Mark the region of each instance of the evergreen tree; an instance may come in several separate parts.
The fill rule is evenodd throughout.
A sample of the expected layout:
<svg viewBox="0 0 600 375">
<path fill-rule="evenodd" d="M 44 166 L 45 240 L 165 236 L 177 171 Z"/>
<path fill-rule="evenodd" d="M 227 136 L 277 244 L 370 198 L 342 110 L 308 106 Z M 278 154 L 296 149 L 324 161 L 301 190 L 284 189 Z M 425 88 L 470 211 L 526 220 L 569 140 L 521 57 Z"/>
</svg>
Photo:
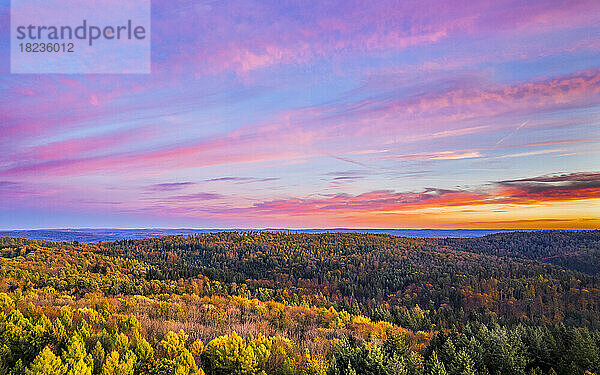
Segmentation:
<svg viewBox="0 0 600 375">
<path fill-rule="evenodd" d="M 62 358 L 67 370 L 65 375 L 92 375 L 93 361 L 92 356 L 86 353 L 85 345 L 81 337 L 77 334 L 74 334 L 69 340 L 66 348 L 62 355 Z M 70 319 L 68 317 L 64 320 Z"/>
<path fill-rule="evenodd" d="M 438 358 L 436 351 L 434 350 L 429 358 L 427 363 L 428 373 L 431 375 L 447 375 L 447 373 L 444 365 Z"/>
<path fill-rule="evenodd" d="M 30 366 L 26 371 L 26 375 L 62 375 L 66 373 L 66 369 L 62 362 L 60 357 L 57 356 L 46 346 L 34 360 Z"/>
</svg>

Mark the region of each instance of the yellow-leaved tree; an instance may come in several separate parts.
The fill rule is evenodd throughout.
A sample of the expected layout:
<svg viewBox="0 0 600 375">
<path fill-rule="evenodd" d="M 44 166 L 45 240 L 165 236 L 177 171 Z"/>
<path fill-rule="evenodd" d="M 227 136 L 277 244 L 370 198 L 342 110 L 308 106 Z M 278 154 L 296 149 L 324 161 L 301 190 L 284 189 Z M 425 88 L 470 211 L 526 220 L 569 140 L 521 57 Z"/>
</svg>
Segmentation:
<svg viewBox="0 0 600 375">
<path fill-rule="evenodd" d="M 230 335 L 221 336 L 209 342 L 206 347 L 202 355 L 203 362 L 207 374 L 212 375 L 256 375 L 265 374 L 263 369 L 266 362 L 270 355 L 270 351 L 272 344 L 271 340 L 262 336 L 255 338 L 250 334 L 245 340 L 234 332 Z"/>
</svg>

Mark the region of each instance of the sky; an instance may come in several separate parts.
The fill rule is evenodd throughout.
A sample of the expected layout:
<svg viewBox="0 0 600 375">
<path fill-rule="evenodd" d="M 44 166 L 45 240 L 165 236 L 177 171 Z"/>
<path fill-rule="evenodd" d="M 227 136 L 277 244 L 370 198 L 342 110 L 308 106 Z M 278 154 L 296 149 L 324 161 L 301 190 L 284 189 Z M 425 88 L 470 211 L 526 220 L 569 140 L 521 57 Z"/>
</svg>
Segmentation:
<svg viewBox="0 0 600 375">
<path fill-rule="evenodd" d="M 10 74 L 9 39 L 10 2 L 0 2 L 0 229 L 141 227 L 182 228 L 527 228 L 600 229 L 600 2 L 596 0 L 555 1 L 455 0 L 390 1 L 312 0 L 152 1 L 151 74 Z"/>
</svg>

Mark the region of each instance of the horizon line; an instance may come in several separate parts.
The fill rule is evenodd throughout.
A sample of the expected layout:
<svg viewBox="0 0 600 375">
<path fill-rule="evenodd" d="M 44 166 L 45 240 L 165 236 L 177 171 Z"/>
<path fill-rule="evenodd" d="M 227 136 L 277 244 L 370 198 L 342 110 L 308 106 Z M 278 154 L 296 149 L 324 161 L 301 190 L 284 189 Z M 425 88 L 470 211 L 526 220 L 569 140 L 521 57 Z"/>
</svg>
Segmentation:
<svg viewBox="0 0 600 375">
<path fill-rule="evenodd" d="M 333 227 L 321 228 L 317 227 L 295 228 L 277 228 L 273 227 L 259 228 L 210 228 L 162 227 L 131 227 L 127 228 L 117 227 L 91 227 L 71 228 L 68 227 L 64 228 L 40 228 L 0 229 L 0 232 L 23 231 L 73 231 L 96 230 L 178 230 L 201 231 L 287 231 L 285 230 L 296 231 L 321 230 L 321 231 L 334 230 L 365 230 L 363 231 L 374 230 L 403 231 L 429 231 L 433 230 L 438 231 L 589 231 L 600 230 L 600 228 L 594 229 L 580 229 L 558 228 L 391 228 L 379 227 L 375 228 L 355 227 Z"/>
</svg>

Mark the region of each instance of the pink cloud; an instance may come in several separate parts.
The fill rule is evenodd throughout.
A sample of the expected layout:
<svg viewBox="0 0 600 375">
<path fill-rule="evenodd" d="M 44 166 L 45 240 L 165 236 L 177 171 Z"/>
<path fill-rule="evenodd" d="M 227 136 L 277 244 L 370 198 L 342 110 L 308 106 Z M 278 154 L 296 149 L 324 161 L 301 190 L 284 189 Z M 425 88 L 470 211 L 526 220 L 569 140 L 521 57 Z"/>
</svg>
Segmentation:
<svg viewBox="0 0 600 375">
<path fill-rule="evenodd" d="M 332 59 L 366 51 L 387 54 L 413 46 L 426 45 L 449 39 L 485 34 L 494 36 L 518 34 L 529 35 L 598 24 L 600 7 L 596 1 L 589 0 L 566 4 L 558 1 L 537 1 L 522 3 L 503 1 L 487 1 L 471 2 L 462 0 L 405 2 L 386 0 L 367 6 L 361 1 L 347 1 L 343 4 L 320 2 L 303 2 L 301 14 L 294 14 L 295 8 L 271 2 L 249 4 L 243 0 L 220 4 L 184 5 L 185 11 L 178 11 L 177 3 L 170 5 L 168 9 L 159 9 L 153 27 L 163 36 L 175 21 L 181 33 L 186 35 L 185 39 L 160 42 L 173 44 L 173 58 L 178 69 L 184 69 L 192 63 L 198 75 L 232 70 L 244 74 L 250 71 L 276 65 L 306 63 L 323 58 Z M 250 16 L 253 22 L 235 22 Z M 198 33 L 198 28 L 210 32 Z"/>
<path fill-rule="evenodd" d="M 350 194 L 337 194 L 264 200 L 248 205 L 231 197 L 200 194 L 197 199 L 192 196 L 179 196 L 150 200 L 152 203 L 128 207 L 127 212 L 173 218 L 185 218 L 189 219 L 209 217 L 217 222 L 251 223 L 255 226 L 276 221 L 280 225 L 304 226 L 335 225 L 342 223 L 361 226 L 386 225 L 400 221 L 429 226 L 472 226 L 467 215 L 462 221 L 455 216 L 438 213 L 423 213 L 419 210 L 451 208 L 460 215 L 489 213 L 489 205 L 507 205 L 511 208 L 550 203 L 584 201 L 598 198 L 600 191 L 600 172 L 566 173 L 503 181 L 468 189 L 442 189 L 432 188 L 410 192 L 399 192 L 391 190 L 377 190 L 354 195 Z M 530 219 L 540 226 L 549 225 L 549 220 L 534 217 Z M 223 199 L 219 204 L 209 205 L 212 199 Z M 494 209 L 495 212 L 509 212 L 502 209 Z M 497 225 L 503 225 L 504 221 L 500 218 Z M 572 223 L 572 227 L 581 226 L 580 223 Z M 507 219 L 505 224 L 514 222 Z M 521 222 L 516 217 L 514 223 Z M 447 220 L 459 220 L 451 223 Z"/>
<path fill-rule="evenodd" d="M 125 142 L 136 136 L 134 131 L 125 136 L 78 140 L 45 146 L 35 150 L 33 155 L 42 155 L 41 159 L 14 163 L 0 171 L 1 176 L 17 176 L 31 174 L 55 174 L 60 175 L 89 174 L 99 170 L 127 171 L 162 170 L 176 168 L 188 168 L 229 164 L 290 160 L 325 155 L 333 155 L 333 140 L 341 138 L 347 139 L 336 153 L 355 152 L 354 146 L 347 150 L 348 139 L 360 139 L 362 144 L 377 144 L 402 128 L 410 130 L 413 126 L 421 135 L 429 131 L 435 137 L 454 136 L 487 130 L 492 131 L 498 128 L 477 126 L 447 131 L 447 126 L 458 118 L 486 118 L 507 114 L 529 114 L 553 109 L 575 107 L 598 102 L 600 90 L 600 73 L 596 68 L 562 77 L 519 84 L 482 87 L 459 87 L 406 96 L 391 92 L 374 99 L 351 101 L 337 105 L 309 107 L 285 112 L 259 126 L 251 125 L 207 139 L 172 145 L 158 146 L 153 150 L 134 152 L 119 152 L 102 155 L 86 155 L 87 151 L 109 147 L 117 142 Z M 448 150 L 446 154 L 432 154 L 420 156 L 433 160 L 454 159 L 479 156 L 476 151 L 466 152 Z M 326 152 L 318 146 L 320 142 L 330 142 Z M 409 133 L 403 135 L 403 139 L 412 139 Z"/>
<path fill-rule="evenodd" d="M 481 186 L 476 189 L 467 190 L 461 189 L 438 189 L 432 188 L 417 192 L 397 192 L 389 190 L 373 191 L 356 195 L 340 194 L 322 198 L 302 198 L 298 197 L 257 203 L 247 208 L 216 210 L 214 214 L 283 215 L 317 215 L 342 214 L 346 215 L 364 212 L 406 211 L 434 207 L 454 207 L 498 204 L 525 205 L 548 202 L 560 202 L 597 199 L 600 195 L 600 172 L 588 172 L 586 173 L 569 173 L 506 181 L 499 181 L 490 186 Z"/>
<path fill-rule="evenodd" d="M 398 155 L 394 155 L 388 158 L 391 159 L 406 160 L 454 160 L 465 159 L 478 158 L 484 156 L 477 151 L 439 151 L 441 152 L 425 153 L 418 153 Z"/>
<path fill-rule="evenodd" d="M 146 126 L 146 127 L 123 130 L 97 136 L 92 136 L 80 138 L 76 138 L 53 142 L 28 148 L 17 154 L 9 160 L 20 163 L 27 161 L 41 162 L 48 161 L 81 157 L 98 152 L 106 152 L 118 146 L 126 145 L 130 146 L 135 143 L 148 141 L 154 138 L 155 130 L 155 126 Z"/>
</svg>

